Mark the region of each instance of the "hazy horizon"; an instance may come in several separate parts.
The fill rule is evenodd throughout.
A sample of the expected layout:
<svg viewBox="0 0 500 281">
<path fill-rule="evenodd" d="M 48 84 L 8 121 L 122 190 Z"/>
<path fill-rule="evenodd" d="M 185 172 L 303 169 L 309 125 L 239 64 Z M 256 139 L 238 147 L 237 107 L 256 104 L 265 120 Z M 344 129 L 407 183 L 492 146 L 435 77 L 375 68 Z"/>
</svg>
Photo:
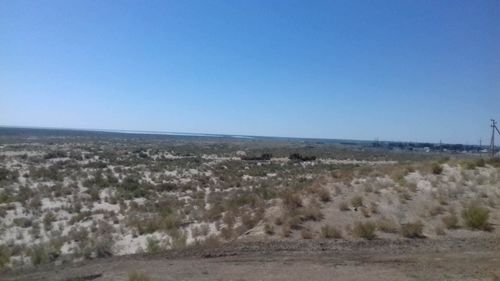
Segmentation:
<svg viewBox="0 0 500 281">
<path fill-rule="evenodd" d="M 500 117 L 500 1 L 491 0 L 478 2 L 462 1 L 285 1 L 98 1 L 0 1 L 0 95 L 0 124 L 5 126 L 147 131 L 283 137 L 430 142 L 476 144 L 489 142 L 489 119 Z"/>
</svg>

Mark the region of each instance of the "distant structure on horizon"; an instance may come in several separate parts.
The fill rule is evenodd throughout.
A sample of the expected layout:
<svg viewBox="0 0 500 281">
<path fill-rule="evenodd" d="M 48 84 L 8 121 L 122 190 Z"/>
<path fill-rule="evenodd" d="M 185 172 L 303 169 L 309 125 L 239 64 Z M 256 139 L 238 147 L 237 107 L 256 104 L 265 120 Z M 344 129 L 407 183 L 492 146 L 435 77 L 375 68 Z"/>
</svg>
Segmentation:
<svg viewBox="0 0 500 281">
<path fill-rule="evenodd" d="M 491 158 L 494 158 L 496 153 L 495 150 L 495 132 L 497 132 L 500 136 L 500 132 L 497 126 L 496 127 L 497 122 L 493 119 L 491 119 L 491 125 L 492 131 L 490 147 L 490 154 Z"/>
</svg>

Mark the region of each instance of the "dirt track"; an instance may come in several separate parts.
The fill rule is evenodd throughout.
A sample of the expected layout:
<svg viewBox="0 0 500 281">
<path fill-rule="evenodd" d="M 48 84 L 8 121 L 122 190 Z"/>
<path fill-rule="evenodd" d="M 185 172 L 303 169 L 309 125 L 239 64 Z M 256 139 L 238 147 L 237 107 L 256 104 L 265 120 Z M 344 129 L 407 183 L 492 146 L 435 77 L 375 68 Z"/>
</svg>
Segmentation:
<svg viewBox="0 0 500 281">
<path fill-rule="evenodd" d="M 156 280 L 288 280 L 467 280 L 500 280 L 500 239 L 454 239 L 452 240 L 409 240 L 387 241 L 382 240 L 368 241 L 290 241 L 230 243 L 219 248 L 205 249 L 188 249 L 180 251 L 173 251 L 157 256 L 139 255 L 96 260 L 80 264 L 60 266 L 49 266 L 22 272 L 7 272 L 0 275 L 1 280 L 127 280 L 128 273 L 135 270 L 144 272 Z"/>
</svg>

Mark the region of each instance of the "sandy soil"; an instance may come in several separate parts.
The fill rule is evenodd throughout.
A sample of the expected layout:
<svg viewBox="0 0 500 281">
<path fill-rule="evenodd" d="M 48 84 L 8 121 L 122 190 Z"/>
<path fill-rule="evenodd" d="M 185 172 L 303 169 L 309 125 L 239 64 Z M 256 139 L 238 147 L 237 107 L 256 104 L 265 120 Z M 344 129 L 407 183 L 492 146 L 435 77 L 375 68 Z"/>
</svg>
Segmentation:
<svg viewBox="0 0 500 281">
<path fill-rule="evenodd" d="M 305 280 L 471 280 L 500 280 L 500 239 L 495 238 L 476 239 L 420 240 L 405 240 L 389 241 L 385 240 L 365 241 L 326 241 L 322 240 L 298 241 L 239 242 L 226 244 L 221 247 L 200 249 L 193 248 L 177 251 L 172 251 L 159 255 L 135 255 L 96 260 L 78 264 L 59 266 L 48 266 L 29 271 L 5 272 L 0 275 L 0 280 L 127 280 L 130 271 L 140 271 L 157 280 Z"/>
</svg>

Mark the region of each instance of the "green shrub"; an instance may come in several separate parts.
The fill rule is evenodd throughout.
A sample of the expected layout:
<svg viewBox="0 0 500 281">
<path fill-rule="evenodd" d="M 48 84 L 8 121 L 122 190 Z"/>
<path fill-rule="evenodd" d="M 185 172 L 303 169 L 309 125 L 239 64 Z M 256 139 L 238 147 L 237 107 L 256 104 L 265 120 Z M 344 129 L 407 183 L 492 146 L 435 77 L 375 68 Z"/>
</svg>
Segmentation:
<svg viewBox="0 0 500 281">
<path fill-rule="evenodd" d="M 11 253 L 10 249 L 5 245 L 0 245 L 0 270 L 7 266 L 7 265 L 10 261 Z"/>
<path fill-rule="evenodd" d="M 171 236 L 170 244 L 173 250 L 174 249 L 178 249 L 185 248 L 187 244 L 187 237 L 185 232 L 178 230 L 172 230 L 167 233 Z"/>
<path fill-rule="evenodd" d="M 464 209 L 462 213 L 462 216 L 466 225 L 467 226 L 473 229 L 484 230 L 488 231 L 492 229 L 488 222 L 489 216 L 489 210 L 476 204 L 473 204 Z"/>
<path fill-rule="evenodd" d="M 35 265 L 45 264 L 54 261 L 58 258 L 60 254 L 60 250 L 53 247 L 51 247 L 45 244 L 37 244 L 39 245 L 35 245 L 29 250 L 29 254 L 32 264 Z"/>
<path fill-rule="evenodd" d="M 147 252 L 152 254 L 159 253 L 162 249 L 159 241 L 156 239 L 152 237 L 148 237 L 147 239 L 146 250 Z"/>
<path fill-rule="evenodd" d="M 44 225 L 45 231 L 50 231 L 52 228 L 52 224 L 55 220 L 56 222 L 56 217 L 53 213 L 49 211 L 44 217 L 43 221 Z"/>
<path fill-rule="evenodd" d="M 111 237 L 101 237 L 96 241 L 95 246 L 95 251 L 96 255 L 98 258 L 109 257 L 113 255 L 112 248 L 114 244 L 114 242 Z"/>
<path fill-rule="evenodd" d="M 418 221 L 410 223 L 409 223 L 402 225 L 401 230 L 401 235 L 407 238 L 423 238 L 423 228 L 424 226 L 422 222 Z"/>
<path fill-rule="evenodd" d="M 369 240 L 375 239 L 376 238 L 375 229 L 376 231 L 376 226 L 375 224 L 371 222 L 367 222 L 363 223 L 361 222 L 357 222 L 353 228 L 353 232 L 354 236 L 362 238 Z"/>
</svg>

